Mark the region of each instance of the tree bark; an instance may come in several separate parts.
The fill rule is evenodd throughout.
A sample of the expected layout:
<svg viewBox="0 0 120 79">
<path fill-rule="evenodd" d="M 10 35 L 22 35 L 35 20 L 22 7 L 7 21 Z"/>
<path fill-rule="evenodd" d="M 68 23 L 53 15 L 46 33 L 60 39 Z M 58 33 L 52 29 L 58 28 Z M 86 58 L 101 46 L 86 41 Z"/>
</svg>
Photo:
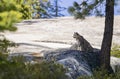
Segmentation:
<svg viewBox="0 0 120 79">
<path fill-rule="evenodd" d="M 103 66 L 105 69 L 110 70 L 110 53 L 112 41 L 113 32 L 114 18 L 114 0 L 106 0 L 106 7 L 105 22 L 104 35 L 101 48 L 101 54 L 100 58 L 101 62 L 100 60 L 101 65 L 99 66 Z"/>
<path fill-rule="evenodd" d="M 56 10 L 54 11 L 56 11 L 55 16 L 58 17 L 58 0 L 55 0 L 55 3 L 56 7 L 55 5 Z"/>
</svg>

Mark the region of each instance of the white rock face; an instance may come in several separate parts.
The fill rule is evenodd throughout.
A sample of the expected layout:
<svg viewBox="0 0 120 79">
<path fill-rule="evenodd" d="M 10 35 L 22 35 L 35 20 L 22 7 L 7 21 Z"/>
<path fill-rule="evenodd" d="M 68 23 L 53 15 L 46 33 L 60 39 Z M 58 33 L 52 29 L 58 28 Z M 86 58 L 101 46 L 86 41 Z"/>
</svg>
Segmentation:
<svg viewBox="0 0 120 79">
<path fill-rule="evenodd" d="M 10 53 L 23 53 L 24 55 L 24 52 L 33 53 L 40 53 L 42 50 L 47 49 L 65 48 L 67 48 L 71 46 L 71 43 L 74 43 L 75 41 L 72 36 L 74 32 L 77 32 L 84 36 L 85 38 L 86 39 L 91 43 L 93 47 L 100 48 L 101 46 L 103 36 L 104 26 L 104 18 L 101 18 L 89 17 L 84 20 L 76 20 L 72 17 L 61 17 L 63 18 L 47 19 L 39 19 L 27 20 L 23 21 L 20 23 L 16 24 L 16 27 L 19 29 L 15 32 L 6 32 L 5 34 L 6 38 L 7 38 L 10 40 L 20 44 L 20 46 L 16 48 L 13 48 L 12 52 Z M 120 44 L 120 26 L 119 22 L 120 20 L 120 16 L 115 16 L 114 26 L 113 43 L 115 43 Z M 56 43 L 57 42 L 59 43 Z"/>
</svg>

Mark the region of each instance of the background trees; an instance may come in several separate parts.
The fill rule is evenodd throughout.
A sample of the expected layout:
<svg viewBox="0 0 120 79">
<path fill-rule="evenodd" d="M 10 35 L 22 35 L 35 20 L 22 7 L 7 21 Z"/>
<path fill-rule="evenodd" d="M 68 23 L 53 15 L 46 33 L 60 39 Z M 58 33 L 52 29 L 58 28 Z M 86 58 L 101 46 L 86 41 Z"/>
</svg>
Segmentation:
<svg viewBox="0 0 120 79">
<path fill-rule="evenodd" d="M 15 22 L 21 21 L 19 20 L 22 19 L 22 15 L 23 16 L 21 12 L 20 13 L 18 9 L 20 5 L 18 4 L 16 4 L 18 3 L 12 0 L 8 3 L 8 0 L 1 0 L 0 3 L 0 31 L 8 30 L 13 31 L 17 29 L 13 26 L 14 21 Z"/>
<path fill-rule="evenodd" d="M 87 0 L 85 0 L 80 3 L 75 2 L 72 4 L 74 5 L 68 8 L 68 12 L 72 15 L 74 15 L 76 19 L 80 19 L 78 18 L 84 19 L 85 17 L 86 16 L 93 15 L 93 14 L 97 16 L 103 16 L 102 11 L 103 9 L 100 7 L 98 6 L 103 6 L 100 4 L 104 4 L 104 0 L 91 0 L 90 2 Z"/>
<path fill-rule="evenodd" d="M 61 13 L 60 12 L 65 10 L 67 8 L 60 6 L 60 4 L 59 3 L 63 1 L 59 0 L 52 0 L 54 1 L 51 0 L 45 3 L 43 2 L 41 2 L 41 7 L 47 12 L 42 14 L 43 16 L 43 18 L 49 18 L 58 17 L 65 16 Z"/>
<path fill-rule="evenodd" d="M 8 30 L 11 31 L 15 31 L 16 29 L 13 24 L 22 20 L 23 19 L 27 19 L 31 18 L 31 11 L 30 8 L 31 10 L 30 6 L 31 7 L 29 2 L 28 1 L 20 0 L 10 0 L 8 3 L 8 0 L 0 0 L 0 31 Z"/>
</svg>

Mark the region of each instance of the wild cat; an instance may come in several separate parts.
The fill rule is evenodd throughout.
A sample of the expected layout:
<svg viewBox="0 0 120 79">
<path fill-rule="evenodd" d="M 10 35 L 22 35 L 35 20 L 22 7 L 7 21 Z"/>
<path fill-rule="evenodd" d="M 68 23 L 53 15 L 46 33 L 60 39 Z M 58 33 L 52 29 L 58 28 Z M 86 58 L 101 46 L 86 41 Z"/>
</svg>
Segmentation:
<svg viewBox="0 0 120 79">
<path fill-rule="evenodd" d="M 94 49 L 86 39 L 77 32 L 74 32 L 73 37 L 74 38 L 76 39 L 76 43 L 71 46 L 70 49 L 74 50 L 78 50 L 88 52 L 93 52 L 94 50 Z"/>
</svg>

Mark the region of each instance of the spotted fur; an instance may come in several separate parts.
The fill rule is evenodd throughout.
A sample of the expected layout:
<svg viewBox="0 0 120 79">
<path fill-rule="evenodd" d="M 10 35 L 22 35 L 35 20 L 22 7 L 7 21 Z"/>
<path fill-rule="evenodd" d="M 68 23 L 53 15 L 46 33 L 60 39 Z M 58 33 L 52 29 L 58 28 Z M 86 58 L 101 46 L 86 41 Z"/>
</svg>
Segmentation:
<svg viewBox="0 0 120 79">
<path fill-rule="evenodd" d="M 80 33 L 74 32 L 73 37 L 74 38 L 76 39 L 76 43 L 71 46 L 71 49 L 74 50 L 78 50 L 88 52 L 93 52 L 94 49 L 86 39 L 84 39 L 84 37 L 79 34 Z"/>
</svg>

